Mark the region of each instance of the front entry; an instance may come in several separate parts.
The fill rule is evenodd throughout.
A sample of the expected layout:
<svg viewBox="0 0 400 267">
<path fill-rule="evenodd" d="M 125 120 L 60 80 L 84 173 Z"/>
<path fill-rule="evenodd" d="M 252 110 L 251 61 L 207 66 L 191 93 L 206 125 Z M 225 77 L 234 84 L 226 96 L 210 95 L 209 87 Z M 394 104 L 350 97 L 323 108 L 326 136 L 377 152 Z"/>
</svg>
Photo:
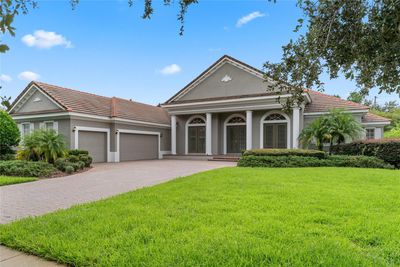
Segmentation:
<svg viewBox="0 0 400 267">
<path fill-rule="evenodd" d="M 264 124 L 264 148 L 287 148 L 287 123 L 274 123 L 272 124 Z"/>
<path fill-rule="evenodd" d="M 188 153 L 205 153 L 205 126 L 191 126 L 189 127 L 188 128 Z"/>
<path fill-rule="evenodd" d="M 231 126 L 227 126 L 226 128 L 227 134 L 227 153 L 240 153 L 244 150 L 246 149 L 246 126 L 244 125 L 235 125 Z"/>
</svg>

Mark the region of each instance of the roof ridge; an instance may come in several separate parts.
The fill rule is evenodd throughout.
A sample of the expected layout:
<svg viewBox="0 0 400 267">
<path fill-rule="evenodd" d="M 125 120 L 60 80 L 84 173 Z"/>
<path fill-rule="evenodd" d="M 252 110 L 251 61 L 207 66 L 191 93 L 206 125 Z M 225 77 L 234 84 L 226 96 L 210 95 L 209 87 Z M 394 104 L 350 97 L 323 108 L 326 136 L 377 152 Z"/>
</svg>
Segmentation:
<svg viewBox="0 0 400 267">
<path fill-rule="evenodd" d="M 117 97 L 112 97 L 118 100 L 120 100 L 131 103 L 143 105 L 152 107 L 156 108 L 163 109 L 163 108 L 153 105 L 149 104 L 136 101 L 128 99 Z"/>
<path fill-rule="evenodd" d="M 41 85 L 50 86 L 61 89 L 66 90 L 73 91 L 78 93 L 90 95 L 103 98 L 110 99 L 112 98 L 108 97 L 92 93 L 82 91 L 74 89 L 63 87 L 55 85 L 42 82 L 37 81 L 33 82 L 39 85 L 39 86 Z"/>
</svg>

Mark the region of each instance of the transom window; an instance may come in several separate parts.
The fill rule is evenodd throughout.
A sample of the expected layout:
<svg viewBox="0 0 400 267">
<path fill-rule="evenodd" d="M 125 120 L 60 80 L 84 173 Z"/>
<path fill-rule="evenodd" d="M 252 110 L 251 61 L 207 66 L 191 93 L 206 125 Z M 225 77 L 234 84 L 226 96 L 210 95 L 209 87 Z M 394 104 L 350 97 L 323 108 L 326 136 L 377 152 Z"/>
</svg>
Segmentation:
<svg viewBox="0 0 400 267">
<path fill-rule="evenodd" d="M 271 121 L 286 120 L 286 119 L 283 115 L 276 113 L 274 113 L 269 115 L 264 119 L 267 121 Z"/>
<path fill-rule="evenodd" d="M 245 123 L 246 123 L 245 119 L 241 117 L 234 117 L 232 118 L 226 123 L 230 124 Z"/>
<path fill-rule="evenodd" d="M 371 128 L 370 129 L 366 129 L 366 138 L 369 139 L 375 139 L 375 129 Z"/>
<path fill-rule="evenodd" d="M 202 118 L 196 117 L 197 118 L 193 118 L 189 123 L 190 124 L 205 124 L 205 122 Z"/>
</svg>

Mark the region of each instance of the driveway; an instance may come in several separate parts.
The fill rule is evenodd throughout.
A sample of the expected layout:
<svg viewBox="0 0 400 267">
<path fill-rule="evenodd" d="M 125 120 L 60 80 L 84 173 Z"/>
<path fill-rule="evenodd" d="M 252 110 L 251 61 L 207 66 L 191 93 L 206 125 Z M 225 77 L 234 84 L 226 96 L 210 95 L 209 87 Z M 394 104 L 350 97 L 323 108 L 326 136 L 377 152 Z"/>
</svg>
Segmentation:
<svg viewBox="0 0 400 267">
<path fill-rule="evenodd" d="M 60 209 L 65 209 L 77 204 L 89 202 L 126 192 L 143 187 L 145 187 L 171 180 L 177 177 L 189 175 L 199 172 L 227 166 L 235 166 L 235 164 L 230 162 L 200 161 L 180 160 L 151 160 L 147 161 L 139 161 L 116 163 L 95 164 L 93 168 L 87 172 L 60 178 L 46 179 L 35 182 L 5 186 L 0 187 L 0 223 L 6 223 L 26 217 L 40 215 Z"/>
</svg>

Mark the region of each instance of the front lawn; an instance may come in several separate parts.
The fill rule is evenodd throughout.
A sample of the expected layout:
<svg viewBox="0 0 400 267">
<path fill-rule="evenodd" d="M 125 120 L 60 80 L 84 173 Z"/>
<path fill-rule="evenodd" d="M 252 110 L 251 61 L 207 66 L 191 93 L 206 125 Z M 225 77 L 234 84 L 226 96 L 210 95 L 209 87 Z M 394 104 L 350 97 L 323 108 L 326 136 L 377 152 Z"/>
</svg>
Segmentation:
<svg viewBox="0 0 400 267">
<path fill-rule="evenodd" d="M 8 185 L 12 184 L 23 183 L 27 182 L 36 181 L 37 179 L 38 178 L 28 177 L 23 177 L 5 176 L 0 176 L 0 186 Z"/>
<path fill-rule="evenodd" d="M 400 171 L 375 169 L 329 168 L 293 168 L 287 169 L 225 168 L 194 175 L 93 203 L 76 206 L 72 208 L 36 218 L 25 219 L 11 224 L 0 226 L 0 242 L 5 245 L 71 265 L 84 266 L 257 266 L 263 265 L 298 266 L 377 266 L 400 265 Z"/>
</svg>

